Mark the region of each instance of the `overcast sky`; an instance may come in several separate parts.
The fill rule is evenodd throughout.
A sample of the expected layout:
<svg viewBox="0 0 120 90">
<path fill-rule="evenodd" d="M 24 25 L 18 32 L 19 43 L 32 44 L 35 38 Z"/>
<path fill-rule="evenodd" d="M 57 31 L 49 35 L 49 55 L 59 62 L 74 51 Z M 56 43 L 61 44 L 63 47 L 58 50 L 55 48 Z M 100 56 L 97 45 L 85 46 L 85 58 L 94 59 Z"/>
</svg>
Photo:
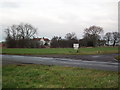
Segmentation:
<svg viewBox="0 0 120 90">
<path fill-rule="evenodd" d="M 84 29 L 89 27 L 93 25 L 99 26 L 103 27 L 104 31 L 104 33 L 109 32 L 118 31 L 118 1 L 120 0 L 0 0 L 0 28 L 3 29 L 8 26 L 11 26 L 12 24 L 29 23 L 38 28 L 38 37 L 47 37 L 51 39 L 52 37 L 57 35 L 58 36 L 64 37 L 66 33 L 73 32 L 74 32 L 77 34 L 78 38 L 82 38 L 83 33 Z M 2 38 L 0 34 L 0 42 L 2 39 L 3 41 L 5 36 L 3 32 Z M 1 34 L 1 30 L 0 32 Z"/>
</svg>

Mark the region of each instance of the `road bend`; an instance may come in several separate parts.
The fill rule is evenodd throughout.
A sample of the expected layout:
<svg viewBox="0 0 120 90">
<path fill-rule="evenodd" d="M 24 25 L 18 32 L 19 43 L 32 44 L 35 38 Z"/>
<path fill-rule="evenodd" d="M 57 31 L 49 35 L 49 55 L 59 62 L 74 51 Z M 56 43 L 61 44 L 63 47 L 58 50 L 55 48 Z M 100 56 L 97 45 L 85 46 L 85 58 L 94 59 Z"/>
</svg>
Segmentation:
<svg viewBox="0 0 120 90">
<path fill-rule="evenodd" d="M 12 64 L 37 64 L 50 65 L 54 65 L 65 66 L 76 67 L 87 68 L 101 70 L 116 71 L 120 72 L 119 71 L 118 66 L 119 68 L 119 63 L 117 62 L 108 62 L 94 61 L 80 60 L 82 59 L 77 60 L 73 59 L 59 58 L 55 58 L 41 57 L 27 56 L 11 55 L 0 55 L 1 58 L 2 56 L 2 63 L 3 65 Z"/>
</svg>

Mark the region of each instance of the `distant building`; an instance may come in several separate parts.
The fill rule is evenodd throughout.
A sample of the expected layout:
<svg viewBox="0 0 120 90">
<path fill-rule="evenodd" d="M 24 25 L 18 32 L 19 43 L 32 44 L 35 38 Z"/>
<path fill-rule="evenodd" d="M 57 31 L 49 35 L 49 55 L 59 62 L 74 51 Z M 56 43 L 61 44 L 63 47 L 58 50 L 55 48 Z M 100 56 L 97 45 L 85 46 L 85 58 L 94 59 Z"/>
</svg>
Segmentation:
<svg viewBox="0 0 120 90">
<path fill-rule="evenodd" d="M 50 45 L 51 41 L 47 38 L 43 38 L 45 37 L 41 38 L 33 38 L 33 40 L 35 40 L 39 42 L 40 47 L 50 47 Z"/>
</svg>

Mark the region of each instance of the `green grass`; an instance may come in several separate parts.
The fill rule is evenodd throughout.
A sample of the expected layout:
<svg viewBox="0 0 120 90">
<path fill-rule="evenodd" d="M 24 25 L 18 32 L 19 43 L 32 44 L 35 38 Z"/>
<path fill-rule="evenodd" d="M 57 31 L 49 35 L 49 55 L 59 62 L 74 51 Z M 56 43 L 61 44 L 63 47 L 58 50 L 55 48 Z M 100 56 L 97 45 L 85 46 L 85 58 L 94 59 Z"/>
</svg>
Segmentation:
<svg viewBox="0 0 120 90">
<path fill-rule="evenodd" d="M 23 55 L 36 55 L 51 54 L 79 54 L 83 55 L 94 54 L 107 54 L 118 53 L 118 47 L 98 47 L 94 48 L 80 48 L 78 53 L 75 52 L 77 51 L 72 48 L 32 48 L 34 49 L 26 48 L 13 48 L 15 49 L 11 48 L 6 48 L 2 49 L 2 52 L 0 53 L 5 54 L 14 54 L 18 55 L 16 54 Z"/>
<path fill-rule="evenodd" d="M 116 60 L 120 61 L 120 55 L 116 56 L 115 57 Z"/>
<path fill-rule="evenodd" d="M 6 65 L 8 66 L 3 66 L 2 74 L 3 74 L 2 78 L 3 80 L 2 87 L 5 88 L 118 88 L 118 74 L 117 72 L 107 71 L 95 70 L 89 69 L 85 69 L 73 67 L 68 67 L 54 66 L 36 65 L 20 65 L 22 66 L 14 65 Z"/>
</svg>

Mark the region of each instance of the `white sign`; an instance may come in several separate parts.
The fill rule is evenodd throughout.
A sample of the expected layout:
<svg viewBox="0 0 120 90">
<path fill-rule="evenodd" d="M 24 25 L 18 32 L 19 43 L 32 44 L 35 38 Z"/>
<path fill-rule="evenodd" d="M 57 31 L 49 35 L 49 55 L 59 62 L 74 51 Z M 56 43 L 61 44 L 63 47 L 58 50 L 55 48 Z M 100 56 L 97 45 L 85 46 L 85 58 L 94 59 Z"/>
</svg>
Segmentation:
<svg viewBox="0 0 120 90">
<path fill-rule="evenodd" d="M 74 49 L 77 50 L 78 50 L 79 46 L 79 44 L 73 44 Z"/>
</svg>

